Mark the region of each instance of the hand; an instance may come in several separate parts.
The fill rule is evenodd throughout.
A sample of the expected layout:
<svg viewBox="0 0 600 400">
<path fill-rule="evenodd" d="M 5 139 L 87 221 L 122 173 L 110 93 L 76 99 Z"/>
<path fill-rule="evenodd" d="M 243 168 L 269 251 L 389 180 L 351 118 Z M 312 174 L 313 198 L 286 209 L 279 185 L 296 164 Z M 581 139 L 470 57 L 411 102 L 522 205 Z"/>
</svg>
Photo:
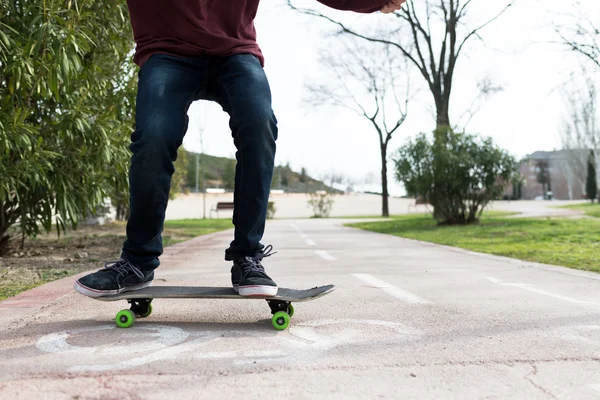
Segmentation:
<svg viewBox="0 0 600 400">
<path fill-rule="evenodd" d="M 406 0 L 389 0 L 389 2 L 381 8 L 381 12 L 386 14 L 395 12 L 396 11 L 401 9 L 401 7 Z"/>
</svg>

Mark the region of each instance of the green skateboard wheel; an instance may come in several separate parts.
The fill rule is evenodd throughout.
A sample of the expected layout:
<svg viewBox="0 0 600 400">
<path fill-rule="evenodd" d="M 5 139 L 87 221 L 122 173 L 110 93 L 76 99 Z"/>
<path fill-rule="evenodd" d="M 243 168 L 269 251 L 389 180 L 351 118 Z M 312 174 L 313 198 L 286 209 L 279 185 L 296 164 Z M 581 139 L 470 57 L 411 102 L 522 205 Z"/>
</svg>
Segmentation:
<svg viewBox="0 0 600 400">
<path fill-rule="evenodd" d="M 135 315 L 132 310 L 128 309 L 124 309 L 117 313 L 116 318 L 115 318 L 117 326 L 121 328 L 128 328 L 133 325 L 133 324 L 135 320 Z"/>
<path fill-rule="evenodd" d="M 289 304 L 288 307 L 288 312 L 290 319 L 294 314 L 294 308 L 292 304 Z"/>
<path fill-rule="evenodd" d="M 153 309 L 152 308 L 152 304 L 150 304 L 149 303 L 147 312 L 144 313 L 139 315 L 138 317 L 141 318 L 145 318 L 151 315 Z"/>
<path fill-rule="evenodd" d="M 275 329 L 278 330 L 284 330 L 289 326 L 290 322 L 290 316 L 287 312 L 283 311 L 278 311 L 273 315 L 272 319 L 272 323 Z"/>
</svg>

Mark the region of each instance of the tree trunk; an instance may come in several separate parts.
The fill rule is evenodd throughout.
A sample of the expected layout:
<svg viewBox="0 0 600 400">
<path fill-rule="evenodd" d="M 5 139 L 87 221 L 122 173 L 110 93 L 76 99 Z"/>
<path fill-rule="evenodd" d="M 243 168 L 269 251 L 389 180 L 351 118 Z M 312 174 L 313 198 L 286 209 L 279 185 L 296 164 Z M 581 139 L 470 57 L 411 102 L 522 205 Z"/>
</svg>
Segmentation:
<svg viewBox="0 0 600 400">
<path fill-rule="evenodd" d="M 445 178 L 445 174 L 442 167 L 438 166 L 436 161 L 434 169 L 434 191 L 432 198 L 428 199 L 433 208 L 433 217 L 439 222 L 448 222 L 449 215 L 448 214 L 449 205 L 447 199 L 447 190 Z M 445 146 L 450 129 L 449 108 L 449 103 L 441 93 L 435 96 L 436 112 L 436 126 L 434 134 L 434 146 Z"/>
<path fill-rule="evenodd" d="M 451 128 L 450 123 L 448 107 L 449 105 L 442 101 L 439 104 L 436 100 L 436 112 L 437 116 L 436 119 L 435 140 L 438 141 L 441 139 L 445 142 L 446 136 L 448 132 Z"/>
<path fill-rule="evenodd" d="M 381 156 L 382 168 L 381 172 L 382 176 L 382 217 L 389 217 L 389 202 L 388 204 L 389 196 L 388 190 L 387 169 L 387 144 L 381 144 Z"/>
</svg>

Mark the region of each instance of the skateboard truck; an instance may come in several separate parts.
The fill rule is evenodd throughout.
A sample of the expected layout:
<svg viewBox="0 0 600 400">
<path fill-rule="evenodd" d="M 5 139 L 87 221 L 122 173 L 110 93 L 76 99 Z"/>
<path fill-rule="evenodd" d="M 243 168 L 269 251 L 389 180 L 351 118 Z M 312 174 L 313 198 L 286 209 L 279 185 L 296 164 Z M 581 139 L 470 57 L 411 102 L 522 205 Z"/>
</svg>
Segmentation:
<svg viewBox="0 0 600 400">
<path fill-rule="evenodd" d="M 290 301 L 274 300 L 266 300 L 269 306 L 273 315 L 272 319 L 272 323 L 275 329 L 280 330 L 284 330 L 289 326 L 290 320 L 294 313 L 294 308 Z"/>
</svg>

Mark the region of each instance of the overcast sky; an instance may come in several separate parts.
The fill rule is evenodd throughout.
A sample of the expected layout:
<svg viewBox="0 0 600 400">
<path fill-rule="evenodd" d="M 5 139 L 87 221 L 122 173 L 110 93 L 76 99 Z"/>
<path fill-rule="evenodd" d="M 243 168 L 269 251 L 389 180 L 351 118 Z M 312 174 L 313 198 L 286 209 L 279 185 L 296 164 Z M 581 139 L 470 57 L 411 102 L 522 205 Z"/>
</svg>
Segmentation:
<svg viewBox="0 0 600 400">
<path fill-rule="evenodd" d="M 575 12 L 574 1 L 544 0 L 518 0 L 516 5 L 501 18 L 483 30 L 481 35 L 486 42 L 472 41 L 465 54 L 459 59 L 452 95 L 451 121 L 455 124 L 469 107 L 477 93 L 477 81 L 487 76 L 505 89 L 485 103 L 466 128 L 470 132 L 490 136 L 501 146 L 518 158 L 537 150 L 552 150 L 560 147 L 560 129 L 565 113 L 562 86 L 579 67 L 580 59 L 557 44 L 554 23 L 565 19 L 565 15 Z M 276 164 L 290 163 L 295 170 L 305 167 L 312 176 L 319 177 L 332 171 L 345 174 L 358 182 L 364 182 L 369 175 L 379 180 L 380 162 L 377 136 L 371 125 L 352 112 L 328 107 L 308 107 L 303 100 L 307 97 L 306 83 L 322 81 L 324 74 L 318 55 L 323 39 L 333 28 L 330 24 L 290 11 L 283 0 L 262 0 L 256 21 L 259 42 L 266 58 L 265 68 L 273 93 L 273 108 L 279 121 L 279 134 Z M 204 126 L 204 151 L 210 155 L 233 156 L 235 151 L 228 126 L 228 116 L 214 103 L 198 102 L 193 104 L 189 112 L 191 121 L 184 143 L 185 149 L 199 151 L 199 127 Z M 431 96 L 423 84 L 423 79 L 413 71 L 408 71 L 414 86 L 423 88 L 409 105 L 408 118 L 391 143 L 390 149 L 395 150 L 417 132 L 430 132 L 434 127 Z M 507 4 L 507 0 L 475 0 L 467 23 L 476 26 Z M 383 14 L 363 15 L 332 10 L 327 14 L 358 27 L 382 22 L 395 17 Z M 581 0 L 587 14 L 600 16 L 600 0 Z M 392 180 L 392 194 L 399 195 L 403 193 L 401 186 Z M 297 0 L 295 4 L 319 7 L 317 1 Z M 362 187 L 376 189 L 375 184 Z"/>
</svg>

